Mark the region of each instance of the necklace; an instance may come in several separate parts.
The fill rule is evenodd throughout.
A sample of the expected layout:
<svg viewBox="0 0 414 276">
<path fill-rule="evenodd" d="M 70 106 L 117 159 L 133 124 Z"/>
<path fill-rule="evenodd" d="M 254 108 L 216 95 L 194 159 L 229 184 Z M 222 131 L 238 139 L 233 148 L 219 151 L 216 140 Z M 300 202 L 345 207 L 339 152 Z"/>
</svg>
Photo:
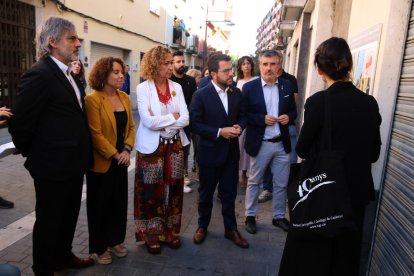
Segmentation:
<svg viewBox="0 0 414 276">
<path fill-rule="evenodd" d="M 168 103 L 171 99 L 170 91 L 169 89 L 168 80 L 166 80 L 166 91 L 163 95 L 161 92 L 159 88 L 155 85 L 157 92 L 159 99 L 159 101 L 165 105 L 169 104 Z M 155 84 L 155 82 L 153 83 Z"/>
</svg>

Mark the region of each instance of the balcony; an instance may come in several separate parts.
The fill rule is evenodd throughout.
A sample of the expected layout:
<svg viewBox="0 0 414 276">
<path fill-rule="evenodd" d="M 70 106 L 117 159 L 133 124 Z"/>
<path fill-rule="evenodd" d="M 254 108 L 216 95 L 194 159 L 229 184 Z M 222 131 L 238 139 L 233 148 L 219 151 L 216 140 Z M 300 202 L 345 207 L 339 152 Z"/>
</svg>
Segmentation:
<svg viewBox="0 0 414 276">
<path fill-rule="evenodd" d="M 173 41 L 170 48 L 179 49 L 185 48 L 186 44 L 186 37 L 190 36 L 190 34 L 185 30 L 184 30 L 177 28 L 173 28 Z"/>
<path fill-rule="evenodd" d="M 280 21 L 279 32 L 280 36 L 285 37 L 291 37 L 295 28 L 296 24 L 297 21 L 282 21 L 281 23 Z"/>
<path fill-rule="evenodd" d="M 198 49 L 195 45 L 191 45 L 185 49 L 185 52 L 191 54 L 196 54 L 198 53 Z"/>
<path fill-rule="evenodd" d="M 281 20 L 294 21 L 298 21 L 301 15 L 305 5 L 306 1 L 307 0 L 285 0 L 283 3 L 282 9 Z"/>
</svg>

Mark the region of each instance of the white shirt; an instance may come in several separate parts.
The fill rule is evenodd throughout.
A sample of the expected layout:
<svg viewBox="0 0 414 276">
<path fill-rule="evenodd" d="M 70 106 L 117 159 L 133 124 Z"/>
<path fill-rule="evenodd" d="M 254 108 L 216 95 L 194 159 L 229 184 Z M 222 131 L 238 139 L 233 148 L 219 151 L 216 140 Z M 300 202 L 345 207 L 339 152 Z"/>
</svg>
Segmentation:
<svg viewBox="0 0 414 276">
<path fill-rule="evenodd" d="M 227 92 L 229 88 L 228 86 L 224 91 L 217 85 L 216 85 L 214 81 L 212 80 L 211 82 L 215 88 L 218 94 L 225 110 L 226 114 L 228 114 L 228 103 Z M 221 128 L 219 128 L 217 135 L 217 139 L 219 136 Z"/>
<path fill-rule="evenodd" d="M 248 82 L 249 82 L 258 78 L 258 76 L 255 76 L 247 80 L 241 79 L 240 78 L 237 82 L 237 86 L 236 84 L 237 88 L 239 88 L 241 91 L 243 86 L 243 85 Z"/>
<path fill-rule="evenodd" d="M 268 115 L 273 115 L 271 116 L 279 117 L 279 92 L 277 84 L 277 79 L 274 85 L 268 85 L 261 77 L 261 80 L 263 91 L 266 106 L 267 114 Z M 266 126 L 264 135 L 263 139 L 269 139 L 280 136 L 281 135 L 279 123 L 275 123 L 274 125 L 270 126 Z"/>
<path fill-rule="evenodd" d="M 228 115 L 228 103 L 227 92 L 229 88 L 228 86 L 224 91 L 217 85 L 216 85 L 213 80 L 212 83 L 216 90 L 226 112 Z"/>
<path fill-rule="evenodd" d="M 75 81 L 70 73 L 68 73 L 68 66 L 52 56 L 50 56 L 54 62 L 55 62 L 65 75 L 68 79 L 75 92 L 77 99 L 81 108 L 83 109 L 81 98 L 81 94 L 79 89 Z"/>
</svg>

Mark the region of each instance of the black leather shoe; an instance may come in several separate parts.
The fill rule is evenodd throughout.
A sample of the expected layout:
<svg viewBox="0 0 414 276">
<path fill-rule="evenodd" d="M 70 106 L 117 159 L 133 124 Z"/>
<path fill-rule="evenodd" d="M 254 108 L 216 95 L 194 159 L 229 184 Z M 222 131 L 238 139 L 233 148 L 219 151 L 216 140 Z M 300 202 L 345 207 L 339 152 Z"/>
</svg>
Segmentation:
<svg viewBox="0 0 414 276">
<path fill-rule="evenodd" d="M 289 228 L 289 221 L 285 218 L 281 219 L 272 219 L 272 224 L 275 226 L 280 228 L 286 232 L 288 232 Z"/>
<path fill-rule="evenodd" d="M 3 199 L 5 198 L 0 197 L 0 208 L 3 209 L 10 209 L 14 207 L 14 203 L 10 201 Z"/>
<path fill-rule="evenodd" d="M 245 228 L 247 232 L 251 234 L 255 234 L 257 230 L 256 225 L 255 217 L 251 216 L 247 216 L 245 222 Z"/>
</svg>

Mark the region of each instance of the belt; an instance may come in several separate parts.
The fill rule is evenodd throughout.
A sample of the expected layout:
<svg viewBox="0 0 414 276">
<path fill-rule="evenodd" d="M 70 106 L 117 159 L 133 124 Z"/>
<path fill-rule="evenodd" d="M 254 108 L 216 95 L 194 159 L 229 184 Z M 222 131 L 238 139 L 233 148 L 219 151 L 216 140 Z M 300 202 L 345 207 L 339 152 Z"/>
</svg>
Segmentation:
<svg viewBox="0 0 414 276">
<path fill-rule="evenodd" d="M 178 134 L 178 133 L 173 136 L 174 137 L 169 138 L 165 138 L 160 136 L 160 143 L 163 144 L 172 144 L 176 141 L 180 139 L 179 135 Z"/>
<path fill-rule="evenodd" d="M 264 139 L 261 141 L 275 143 L 283 141 L 282 140 L 282 136 L 276 136 L 278 137 L 274 137 L 269 139 Z"/>
</svg>

